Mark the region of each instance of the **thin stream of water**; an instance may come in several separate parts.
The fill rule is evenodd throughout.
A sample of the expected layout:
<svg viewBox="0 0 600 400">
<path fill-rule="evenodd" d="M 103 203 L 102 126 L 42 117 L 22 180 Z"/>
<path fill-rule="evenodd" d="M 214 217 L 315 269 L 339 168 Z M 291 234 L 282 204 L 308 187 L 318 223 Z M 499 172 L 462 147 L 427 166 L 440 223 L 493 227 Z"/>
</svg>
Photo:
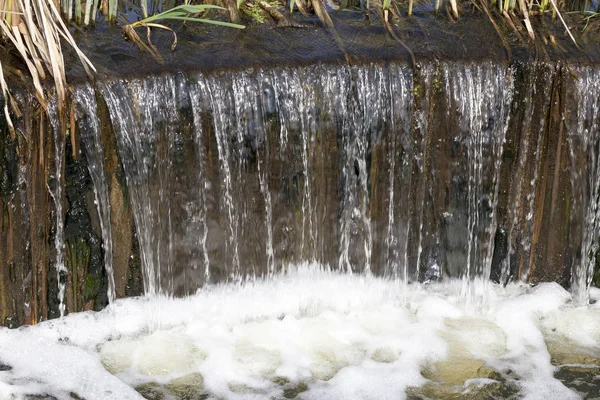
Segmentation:
<svg viewBox="0 0 600 400">
<path fill-rule="evenodd" d="M 104 264 L 108 281 L 108 299 L 110 303 L 114 302 L 116 296 L 113 265 L 113 248 L 108 181 L 105 169 L 103 147 L 100 128 L 100 122 L 96 114 L 97 107 L 94 90 L 91 85 L 86 85 L 75 91 L 75 98 L 78 123 L 78 127 L 83 145 L 85 149 L 89 172 L 93 182 L 95 201 L 97 207 L 100 224 L 104 254 Z"/>
<path fill-rule="evenodd" d="M 64 317 L 66 308 L 65 303 L 66 280 L 68 271 L 65 265 L 64 254 L 64 223 L 63 200 L 63 185 L 64 155 L 65 149 L 64 136 L 60 130 L 60 125 L 57 114 L 58 110 L 56 104 L 53 103 L 48 106 L 48 113 L 53 132 L 54 140 L 55 159 L 54 186 L 50 193 L 55 205 L 55 246 L 56 256 L 54 265 L 57 275 L 59 309 L 60 317 Z"/>
</svg>

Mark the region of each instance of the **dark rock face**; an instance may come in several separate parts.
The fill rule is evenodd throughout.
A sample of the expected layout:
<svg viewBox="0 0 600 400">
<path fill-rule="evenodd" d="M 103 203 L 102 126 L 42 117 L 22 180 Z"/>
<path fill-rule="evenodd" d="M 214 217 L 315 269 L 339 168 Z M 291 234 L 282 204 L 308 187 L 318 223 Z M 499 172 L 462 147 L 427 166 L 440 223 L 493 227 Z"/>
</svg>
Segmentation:
<svg viewBox="0 0 600 400">
<path fill-rule="evenodd" d="M 110 298 L 160 292 L 184 296 L 207 283 L 273 274 L 296 262 L 318 262 L 336 269 L 424 281 L 464 276 L 489 278 L 503 283 L 515 278 L 532 282 L 552 280 L 575 288 L 576 301 L 583 301 L 595 270 L 599 228 L 600 171 L 598 167 L 600 72 L 596 67 L 568 65 L 559 61 L 531 62 L 523 54 L 507 63 L 501 45 L 484 49 L 481 58 L 465 60 L 463 54 L 441 61 L 428 61 L 426 45 L 418 44 L 419 63 L 412 67 L 401 50 L 381 38 L 385 50 L 374 62 L 340 63 L 337 49 L 301 65 L 274 54 L 274 66 L 254 66 L 249 58 L 241 70 L 222 71 L 210 63 L 199 73 L 191 60 L 181 60 L 184 72 L 125 79 L 108 78 L 94 85 L 75 86 L 73 121 L 51 124 L 33 102 L 24 104 L 19 135 L 13 140 L 0 124 L 0 322 L 11 327 L 57 316 L 62 303 L 68 312 L 102 308 Z M 355 57 L 373 55 L 375 41 L 360 41 L 361 35 L 347 48 Z M 371 26 L 360 33 L 380 34 Z M 497 34 L 488 26 L 484 35 Z M 323 32 L 310 32 L 322 40 Z M 61 295 L 59 281 L 66 286 Z M 54 134 L 68 131 L 69 137 Z"/>
</svg>

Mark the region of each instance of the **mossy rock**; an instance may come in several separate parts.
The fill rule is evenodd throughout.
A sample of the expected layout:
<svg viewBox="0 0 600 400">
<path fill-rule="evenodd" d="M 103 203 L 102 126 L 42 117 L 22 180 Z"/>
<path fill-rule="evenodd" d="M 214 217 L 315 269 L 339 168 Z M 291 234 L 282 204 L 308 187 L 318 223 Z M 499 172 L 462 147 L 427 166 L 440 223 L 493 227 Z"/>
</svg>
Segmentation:
<svg viewBox="0 0 600 400">
<path fill-rule="evenodd" d="M 500 399 L 505 400 L 518 398 L 519 389 L 504 379 L 501 374 L 486 365 L 482 360 L 472 359 L 461 359 L 450 362 L 438 362 L 433 368 L 422 371 L 422 375 L 432 381 L 420 387 L 412 387 L 407 390 L 407 396 L 408 400 L 427 399 L 454 400 L 481 400 Z M 465 385 L 471 379 L 486 379 L 486 381 L 473 381 Z"/>
<path fill-rule="evenodd" d="M 412 387 L 407 390 L 407 400 L 413 400 L 437 399 L 439 400 L 490 400 L 494 399 L 503 400 L 515 400 L 519 398 L 518 391 L 516 387 L 497 381 L 492 383 L 480 384 L 475 383 L 467 386 L 468 387 L 442 383 L 428 383 L 420 387 Z"/>
<path fill-rule="evenodd" d="M 143 397 L 148 400 L 161 400 L 165 399 L 165 394 L 163 389 L 161 385 L 155 382 L 148 382 L 150 383 L 143 384 L 136 387 L 135 386 L 135 390 Z"/>
<path fill-rule="evenodd" d="M 185 400 L 203 400 L 209 397 L 207 394 L 203 393 L 204 385 L 203 376 L 199 373 L 193 373 L 176 379 L 165 385 L 165 389 L 173 396 L 178 399 Z"/>
<path fill-rule="evenodd" d="M 432 381 L 420 387 L 412 387 L 407 390 L 408 399 L 416 400 L 421 399 L 461 400 L 516 399 L 518 395 L 518 389 L 512 384 L 507 382 L 500 373 L 485 365 L 484 360 L 461 358 L 449 361 L 439 362 L 421 372 L 423 376 Z M 474 382 L 464 386 L 470 379 L 487 379 L 493 381 Z"/>
<path fill-rule="evenodd" d="M 300 383 L 295 386 L 291 388 L 288 388 L 284 389 L 284 397 L 287 399 L 293 399 L 297 397 L 300 394 L 307 391 L 309 389 L 307 385 L 304 383 Z"/>
<path fill-rule="evenodd" d="M 556 340 L 547 340 L 546 345 L 551 357 L 551 363 L 556 366 L 571 365 L 588 365 L 600 368 L 600 352 L 596 351 L 595 352 L 591 349 L 581 348 L 567 342 Z"/>
<path fill-rule="evenodd" d="M 102 285 L 102 277 L 99 275 L 91 274 L 86 276 L 83 294 L 84 298 L 86 302 L 92 299 L 95 299 L 98 294 L 100 289 Z"/>
<path fill-rule="evenodd" d="M 585 400 L 594 400 L 600 398 L 600 366 L 575 366 L 570 365 L 566 366 L 562 366 L 555 374 L 555 378 L 561 381 L 567 387 L 575 391 Z"/>
<path fill-rule="evenodd" d="M 272 382 L 280 386 L 284 386 L 291 382 L 290 381 L 287 377 L 277 376 L 276 376 L 270 380 L 272 381 Z"/>
<path fill-rule="evenodd" d="M 234 393 L 243 394 L 265 395 L 264 394 L 264 392 L 260 389 L 255 388 L 244 384 L 242 383 L 234 383 L 230 382 L 228 385 L 229 390 Z"/>
<path fill-rule="evenodd" d="M 431 368 L 427 368 L 422 371 L 422 375 L 426 378 L 434 382 L 456 385 L 463 385 L 467 380 L 477 378 L 489 378 L 494 372 L 494 370 L 485 366 L 485 362 L 483 360 L 475 359 L 468 359 L 460 359 L 435 363 Z"/>
</svg>

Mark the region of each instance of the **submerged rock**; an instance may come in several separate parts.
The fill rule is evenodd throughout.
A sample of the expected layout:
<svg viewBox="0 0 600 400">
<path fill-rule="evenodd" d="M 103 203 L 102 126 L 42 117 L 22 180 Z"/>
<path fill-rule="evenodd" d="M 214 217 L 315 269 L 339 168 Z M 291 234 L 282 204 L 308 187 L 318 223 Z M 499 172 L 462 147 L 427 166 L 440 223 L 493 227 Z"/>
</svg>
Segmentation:
<svg viewBox="0 0 600 400">
<path fill-rule="evenodd" d="M 501 374 L 490 367 L 486 366 L 484 361 L 475 359 L 459 359 L 451 361 L 435 363 L 434 368 L 422 370 L 422 376 L 432 381 L 420 387 L 409 388 L 407 392 L 409 400 L 425 399 L 458 400 L 517 399 L 518 390 L 515 386 L 504 379 Z"/>
<path fill-rule="evenodd" d="M 548 338 L 546 341 L 548 351 L 551 356 L 551 363 L 559 368 L 554 375 L 556 379 L 560 380 L 564 385 L 578 393 L 584 400 L 591 399 L 600 399 L 600 350 L 588 347 L 583 348 L 564 338 L 561 341 L 556 338 Z"/>
<path fill-rule="evenodd" d="M 308 386 L 304 383 L 300 383 L 294 387 L 290 388 L 284 389 L 284 397 L 288 399 L 292 399 L 297 397 L 299 394 L 304 392 L 308 390 Z"/>
<path fill-rule="evenodd" d="M 561 341 L 549 340 L 546 342 L 548 351 L 551 356 L 551 361 L 554 366 L 575 365 L 579 365 L 594 366 L 600 369 L 600 351 L 589 348 L 582 348 L 566 341 Z"/>
<path fill-rule="evenodd" d="M 150 382 L 136 387 L 135 390 L 142 395 L 145 399 L 150 400 L 161 400 L 165 399 L 165 394 L 163 389 L 160 384 L 154 382 Z"/>
<path fill-rule="evenodd" d="M 561 381 L 566 386 L 575 391 L 585 400 L 596 400 L 600 398 L 600 366 L 579 366 L 569 365 L 567 366 L 561 366 L 559 370 L 555 373 L 555 377 Z"/>
<path fill-rule="evenodd" d="M 191 373 L 193 374 L 186 375 L 180 378 L 175 379 L 165 386 L 165 387 L 169 393 L 178 399 L 187 400 L 200 400 L 205 399 L 209 396 L 203 392 L 204 388 L 204 381 L 203 376 L 199 373 Z"/>
<path fill-rule="evenodd" d="M 137 386 L 135 390 L 148 400 L 202 400 L 206 399 L 210 396 L 204 392 L 204 380 L 201 374 L 197 373 L 194 373 L 175 379 L 168 383 L 163 385 L 156 382 L 150 382 Z"/>
<path fill-rule="evenodd" d="M 500 382 L 486 379 L 475 380 L 464 386 L 459 386 L 447 384 L 442 384 L 430 383 L 418 388 L 410 388 L 407 392 L 407 400 L 423 400 L 427 399 L 450 400 L 516 400 L 519 398 L 517 389 L 512 386 L 507 386 Z"/>
</svg>

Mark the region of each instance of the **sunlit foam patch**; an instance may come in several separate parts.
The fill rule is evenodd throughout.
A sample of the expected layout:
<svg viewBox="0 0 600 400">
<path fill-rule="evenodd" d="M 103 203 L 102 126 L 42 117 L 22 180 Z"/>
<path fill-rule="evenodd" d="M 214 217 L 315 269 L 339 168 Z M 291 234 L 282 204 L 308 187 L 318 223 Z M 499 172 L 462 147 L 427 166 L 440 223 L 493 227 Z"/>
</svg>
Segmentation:
<svg viewBox="0 0 600 400">
<path fill-rule="evenodd" d="M 100 352 L 100 357 L 103 365 L 110 373 L 117 374 L 130 370 L 144 375 L 159 376 L 192 373 L 199 362 L 205 359 L 206 354 L 197 348 L 188 336 L 175 331 L 157 331 L 143 337 L 129 338 L 109 341 L 104 344 Z"/>
</svg>

